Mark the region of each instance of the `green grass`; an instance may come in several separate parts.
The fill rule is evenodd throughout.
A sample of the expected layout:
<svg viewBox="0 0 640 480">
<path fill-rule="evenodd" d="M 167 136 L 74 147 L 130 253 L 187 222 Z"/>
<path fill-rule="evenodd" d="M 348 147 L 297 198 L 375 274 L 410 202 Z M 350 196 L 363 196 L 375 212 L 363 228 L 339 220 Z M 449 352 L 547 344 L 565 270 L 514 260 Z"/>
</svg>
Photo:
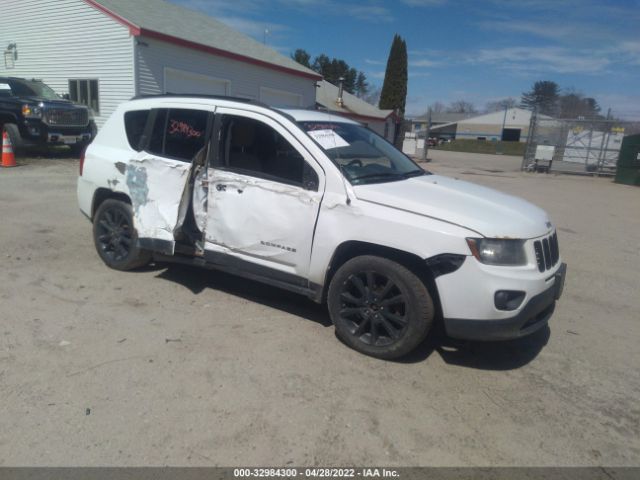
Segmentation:
<svg viewBox="0 0 640 480">
<path fill-rule="evenodd" d="M 498 154 L 522 156 L 524 155 L 525 147 L 525 143 L 519 142 L 485 141 L 473 140 L 455 140 L 437 147 L 438 150 L 464 152 L 490 154 Z"/>
</svg>

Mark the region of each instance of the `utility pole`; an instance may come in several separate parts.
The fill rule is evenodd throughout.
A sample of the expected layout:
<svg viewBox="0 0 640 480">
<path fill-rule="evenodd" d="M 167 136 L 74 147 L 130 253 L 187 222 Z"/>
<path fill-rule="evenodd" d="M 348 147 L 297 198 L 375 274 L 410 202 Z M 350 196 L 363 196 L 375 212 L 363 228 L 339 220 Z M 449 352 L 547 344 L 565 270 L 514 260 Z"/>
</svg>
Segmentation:
<svg viewBox="0 0 640 480">
<path fill-rule="evenodd" d="M 503 146 L 504 138 L 505 134 L 504 134 L 506 123 L 508 110 L 508 106 L 506 104 L 504 108 L 504 113 L 501 131 L 501 134 L 499 142 L 497 143 L 496 154 L 498 154 L 502 155 L 503 153 Z"/>
<path fill-rule="evenodd" d="M 424 145 L 422 159 L 423 162 L 428 162 L 428 142 L 432 125 L 432 111 L 430 107 L 428 110 L 428 117 L 427 126 L 425 134 Z"/>
</svg>

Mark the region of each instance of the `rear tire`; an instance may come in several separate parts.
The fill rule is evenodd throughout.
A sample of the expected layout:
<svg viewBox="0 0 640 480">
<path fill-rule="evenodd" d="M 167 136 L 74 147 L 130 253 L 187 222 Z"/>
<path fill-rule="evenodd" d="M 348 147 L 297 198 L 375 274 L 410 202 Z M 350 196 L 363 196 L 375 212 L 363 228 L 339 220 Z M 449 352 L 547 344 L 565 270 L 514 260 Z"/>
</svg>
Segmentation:
<svg viewBox="0 0 640 480">
<path fill-rule="evenodd" d="M 106 265 L 117 270 L 126 271 L 141 267 L 149 263 L 151 259 L 151 252 L 139 248 L 137 233 L 134 227 L 132 206 L 127 203 L 113 199 L 108 199 L 100 204 L 94 216 L 93 223 L 93 235 L 97 252 Z"/>
<path fill-rule="evenodd" d="M 425 339 L 433 323 L 434 311 L 433 302 L 427 288 L 420 278 L 404 266 L 385 258 L 374 256 L 361 256 L 349 260 L 339 268 L 330 283 L 328 294 L 328 309 L 338 337 L 349 346 L 360 352 L 382 359 L 395 359 L 410 353 Z"/>
</svg>

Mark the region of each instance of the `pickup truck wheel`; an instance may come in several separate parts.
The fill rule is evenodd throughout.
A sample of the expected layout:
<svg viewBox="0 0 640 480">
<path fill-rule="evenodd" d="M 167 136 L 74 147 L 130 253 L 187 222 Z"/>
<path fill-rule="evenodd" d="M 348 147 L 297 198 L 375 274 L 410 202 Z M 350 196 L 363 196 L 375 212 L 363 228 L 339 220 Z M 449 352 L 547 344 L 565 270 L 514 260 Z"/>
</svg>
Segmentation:
<svg viewBox="0 0 640 480">
<path fill-rule="evenodd" d="M 22 139 L 17 125 L 9 123 L 5 123 L 0 130 L 0 134 L 4 135 L 5 130 L 8 135 L 12 145 L 14 154 L 17 156 L 22 155 L 24 152 Z"/>
<path fill-rule="evenodd" d="M 330 283 L 328 294 L 328 308 L 338 336 L 346 344 L 363 353 L 382 359 L 394 359 L 406 355 L 418 346 L 425 338 L 432 324 L 434 313 L 433 301 L 424 283 L 412 272 L 398 263 L 381 257 L 371 256 L 360 256 L 350 260 L 340 267 Z"/>
<path fill-rule="evenodd" d="M 141 249 L 137 246 L 137 233 L 134 227 L 132 206 L 119 200 L 107 199 L 97 209 L 93 222 L 93 233 L 95 246 L 99 255 L 106 265 L 113 269 L 126 271 L 146 265 L 151 260 L 151 253 Z"/>
</svg>

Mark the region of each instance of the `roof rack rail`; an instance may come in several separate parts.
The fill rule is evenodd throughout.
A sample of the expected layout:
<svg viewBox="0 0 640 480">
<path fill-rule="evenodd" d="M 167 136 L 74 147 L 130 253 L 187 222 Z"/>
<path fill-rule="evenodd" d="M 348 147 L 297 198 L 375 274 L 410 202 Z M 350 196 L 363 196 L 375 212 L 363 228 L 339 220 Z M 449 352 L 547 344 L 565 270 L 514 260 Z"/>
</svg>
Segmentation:
<svg viewBox="0 0 640 480">
<path fill-rule="evenodd" d="M 198 98 L 220 100 L 227 100 L 240 102 L 260 106 L 271 109 L 271 107 L 264 103 L 256 100 L 239 97 L 220 95 L 198 94 L 187 94 L 167 93 L 162 94 L 152 94 L 138 95 L 131 98 L 131 100 L 147 99 L 152 98 Z"/>
</svg>

